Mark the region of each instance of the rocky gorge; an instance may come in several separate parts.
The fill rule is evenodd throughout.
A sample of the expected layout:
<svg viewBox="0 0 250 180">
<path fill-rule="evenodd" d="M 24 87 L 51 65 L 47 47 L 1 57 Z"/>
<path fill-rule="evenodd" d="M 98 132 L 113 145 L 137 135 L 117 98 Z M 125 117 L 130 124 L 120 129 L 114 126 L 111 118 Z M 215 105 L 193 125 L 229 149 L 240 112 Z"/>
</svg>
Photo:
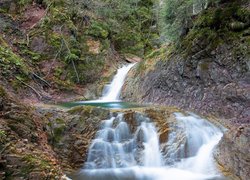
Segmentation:
<svg viewBox="0 0 250 180">
<path fill-rule="evenodd" d="M 51 1 L 43 0 L 0 0 L 0 174 L 0 179 L 66 179 L 66 176 L 73 179 L 83 179 L 88 172 L 83 170 L 94 142 L 99 137 L 105 122 L 112 119 L 113 123 L 107 136 L 107 148 L 112 141 L 115 145 L 119 138 L 109 133 L 117 130 L 127 124 L 129 133 L 120 131 L 128 136 L 119 143 L 126 147 L 123 153 L 125 160 L 117 155 L 116 147 L 111 147 L 116 153 L 107 156 L 108 162 L 113 158 L 118 167 L 126 164 L 127 141 L 137 140 L 131 152 L 135 158 L 134 166 L 143 166 L 138 175 L 150 174 L 142 178 L 135 173 L 139 169 L 126 169 L 133 179 L 146 179 L 179 178 L 183 171 L 176 171 L 182 164 L 187 166 L 216 164 L 216 168 L 212 167 L 211 174 L 215 172 L 215 176 L 198 176 L 187 171 L 182 178 L 217 179 L 248 180 L 250 176 L 250 121 L 250 23 L 249 2 L 245 0 L 236 1 L 232 0 L 165 0 L 158 2 L 149 0 L 115 1 L 55 0 Z M 121 65 L 138 62 L 129 71 L 120 96 L 123 101 L 136 103 L 135 107 L 127 107 L 123 109 L 110 109 L 83 105 L 72 108 L 58 106 L 61 102 L 94 100 L 101 96 L 102 91 Z M 191 159 L 191 165 L 184 159 L 198 156 L 197 143 L 202 147 L 203 128 L 210 132 L 208 140 L 211 140 L 213 135 L 219 132 L 224 134 L 216 147 L 208 152 L 214 152 L 208 164 Z M 159 155 L 163 163 L 144 163 L 143 154 L 150 140 L 146 138 L 148 133 L 156 138 L 152 146 L 157 147 L 157 151 L 150 154 Z M 155 174 L 145 164 L 156 167 L 171 166 L 177 169 L 161 169 Z M 98 158 L 93 161 L 97 167 L 104 167 Z M 203 124 L 189 129 L 188 125 L 197 125 L 196 119 Z M 188 120 L 187 124 L 181 120 L 184 116 Z M 198 141 L 190 143 L 190 137 Z M 155 161 L 149 157 L 145 160 Z M 184 170 L 191 170 L 184 166 Z M 210 161 L 214 158 L 216 163 Z"/>
</svg>

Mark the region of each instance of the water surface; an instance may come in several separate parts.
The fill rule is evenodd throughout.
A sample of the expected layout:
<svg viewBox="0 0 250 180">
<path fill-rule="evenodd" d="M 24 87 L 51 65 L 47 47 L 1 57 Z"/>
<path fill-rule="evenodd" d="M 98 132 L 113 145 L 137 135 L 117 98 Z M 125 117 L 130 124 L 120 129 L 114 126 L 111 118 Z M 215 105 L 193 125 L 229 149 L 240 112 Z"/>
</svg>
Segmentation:
<svg viewBox="0 0 250 180">
<path fill-rule="evenodd" d="M 77 102 L 69 102 L 61 104 L 59 105 L 68 108 L 70 108 L 78 106 L 92 106 L 105 108 L 112 109 L 125 109 L 132 108 L 147 107 L 144 105 L 140 105 L 135 103 L 127 102 L 118 102 L 120 101 L 114 102 L 92 102 L 84 101 L 81 101 Z"/>
</svg>

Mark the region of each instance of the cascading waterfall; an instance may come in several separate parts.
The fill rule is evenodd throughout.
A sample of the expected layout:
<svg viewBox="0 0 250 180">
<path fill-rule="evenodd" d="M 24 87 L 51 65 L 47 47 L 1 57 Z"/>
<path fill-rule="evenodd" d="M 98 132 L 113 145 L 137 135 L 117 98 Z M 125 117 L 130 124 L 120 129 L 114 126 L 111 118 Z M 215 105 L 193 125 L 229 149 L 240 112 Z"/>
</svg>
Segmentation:
<svg viewBox="0 0 250 180">
<path fill-rule="evenodd" d="M 159 138 L 155 125 L 149 118 L 145 117 L 136 120 L 136 130 L 132 130 L 129 125 L 125 120 L 122 113 L 116 116 L 112 116 L 109 120 L 105 120 L 92 143 L 89 149 L 88 158 L 82 170 L 78 173 L 74 179 L 95 179 L 99 180 L 104 179 L 118 179 L 134 179 L 179 180 L 194 180 L 217 179 L 221 179 L 214 165 L 212 154 L 214 148 L 219 141 L 222 135 L 221 131 L 216 127 L 207 121 L 193 114 L 186 116 L 180 113 L 175 114 L 178 126 L 181 128 L 186 137 L 185 141 L 180 141 L 178 152 L 174 144 L 178 139 L 174 131 L 169 134 L 168 143 L 170 147 L 166 150 L 170 152 L 167 157 L 163 157 L 162 149 L 159 143 Z M 170 164 L 166 163 L 166 158 L 170 158 L 174 161 Z"/>
<path fill-rule="evenodd" d="M 194 114 L 184 115 L 180 113 L 174 113 L 177 121 L 168 135 L 168 141 L 163 145 L 159 143 L 159 136 L 155 124 L 147 117 L 143 115 L 136 117 L 132 128 L 127 122 L 122 113 L 118 114 L 114 113 L 108 120 L 104 120 L 94 140 L 89 148 L 87 160 L 82 170 L 77 173 L 73 179 L 86 180 L 120 180 L 135 179 L 176 180 L 194 180 L 221 179 L 214 165 L 212 153 L 214 148 L 218 143 L 223 134 L 219 129 L 207 121 Z M 111 103 L 119 100 L 120 93 L 125 80 L 126 75 L 135 64 L 130 64 L 124 66 L 118 70 L 110 85 L 107 86 L 102 97 L 98 100 L 90 102 Z"/>
<path fill-rule="evenodd" d="M 129 71 L 136 63 L 134 63 L 132 64 L 124 65 L 124 66 L 117 70 L 117 74 L 114 77 L 111 83 L 109 85 L 108 84 L 104 90 L 103 96 L 97 101 L 102 102 L 112 102 L 121 100 L 119 98 L 121 90 L 125 80 L 126 76 Z"/>
<path fill-rule="evenodd" d="M 146 119 L 147 121 L 141 122 L 134 134 L 130 131 L 128 124 L 123 120 L 123 116 L 124 115 L 120 114 L 116 117 L 112 117 L 111 119 L 104 121 L 102 128 L 99 131 L 97 137 L 93 142 L 89 149 L 88 159 L 84 167 L 89 169 L 116 168 L 124 168 L 138 165 L 147 166 L 155 166 L 153 167 L 161 166 L 161 155 L 160 155 L 158 138 L 156 130 L 153 124 Z M 141 155 L 142 161 L 138 158 L 139 152 Z M 141 152 L 140 149 L 144 149 Z"/>
</svg>

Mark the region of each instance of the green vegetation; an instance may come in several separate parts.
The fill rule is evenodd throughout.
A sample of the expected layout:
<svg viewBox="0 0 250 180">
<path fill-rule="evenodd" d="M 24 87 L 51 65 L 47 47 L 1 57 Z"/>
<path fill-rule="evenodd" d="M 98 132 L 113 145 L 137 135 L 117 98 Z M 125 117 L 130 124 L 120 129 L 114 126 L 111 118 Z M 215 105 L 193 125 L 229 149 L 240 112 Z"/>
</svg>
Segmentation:
<svg viewBox="0 0 250 180">
<path fill-rule="evenodd" d="M 53 122 L 49 122 L 48 125 L 51 131 L 50 136 L 50 140 L 53 145 L 55 145 L 55 144 L 60 142 L 61 138 L 66 127 L 65 122 L 61 119 L 57 119 L 53 120 Z"/>
<path fill-rule="evenodd" d="M 1 144 L 5 142 L 7 136 L 5 131 L 4 130 L 0 130 L 0 142 Z"/>
<path fill-rule="evenodd" d="M 221 7 L 215 8 L 211 8 L 207 10 L 204 10 L 202 13 L 195 22 L 194 26 L 192 30 L 193 31 L 199 31 L 201 32 L 200 36 L 207 37 L 208 41 L 215 42 L 215 43 L 219 41 L 219 39 L 222 41 L 228 41 L 232 40 L 237 39 L 242 35 L 242 31 L 248 27 L 250 22 L 249 23 L 246 19 L 250 19 L 250 12 L 244 14 L 245 10 L 245 9 L 241 7 L 236 3 L 232 4 L 228 4 L 226 7 L 220 8 Z M 206 34 L 203 33 L 205 32 Z"/>
<path fill-rule="evenodd" d="M 34 1 L 45 11 L 45 16 L 40 19 L 35 26 L 24 33 L 18 30 L 13 29 L 15 22 L 11 17 L 17 17 L 20 22 L 27 20 L 23 15 L 32 4 L 30 0 L 23 0 L 16 3 L 18 10 L 16 15 L 13 11 L 9 17 L 7 5 L 3 5 L 5 17 L 0 19 L 3 24 L 2 31 L 6 36 L 1 35 L 0 60 L 1 74 L 7 77 L 14 74 L 11 79 L 14 89 L 18 89 L 21 81 L 28 82 L 31 80 L 29 73 L 34 72 L 51 83 L 57 89 L 63 91 L 72 91 L 76 84 L 85 85 L 101 82 L 106 77 L 102 77 L 109 67 L 116 54 L 123 55 L 132 54 L 148 60 L 144 60 L 138 67 L 142 73 L 148 65 L 151 66 L 156 61 L 165 57 L 170 54 L 172 49 L 184 50 L 186 56 L 193 52 L 192 48 L 193 44 L 203 42 L 208 45 L 210 51 L 226 40 L 233 40 L 239 38 L 249 26 L 249 10 L 240 6 L 240 1 L 206 0 L 165 0 L 161 1 L 145 0 L 94 0 L 55 0 L 53 1 L 41 0 Z M 5 37 L 11 37 L 14 36 L 13 44 Z M 48 64 L 49 68 L 40 69 L 44 64 Z M 171 46 L 165 46 L 163 44 L 171 42 Z"/>
<path fill-rule="evenodd" d="M 219 29 L 225 31 L 225 30 L 240 31 L 246 29 L 249 25 L 249 21 L 250 17 L 249 14 L 249 10 L 240 6 L 243 1 L 228 0 L 230 1 L 216 0 L 165 0 L 163 6 L 160 11 L 160 15 L 159 24 L 161 29 L 161 33 L 165 38 L 166 40 L 175 42 L 179 41 L 187 35 L 190 30 L 196 29 L 209 28 L 213 30 L 217 30 Z"/>
<path fill-rule="evenodd" d="M 3 75 L 7 74 L 6 75 L 12 74 L 14 72 L 18 73 L 16 74 L 21 74 L 24 76 L 28 76 L 29 71 L 29 67 L 25 64 L 24 59 L 23 59 L 17 55 L 9 48 L 3 45 L 4 46 L 0 46 L 0 66 L 2 70 L 1 74 L 2 73 Z"/>
<path fill-rule="evenodd" d="M 33 0 L 23 0 L 17 2 L 11 7 L 10 3 L 4 3 L 1 8 L 4 18 L 0 17 L 0 22 L 4 22 L 0 30 L 4 33 L 0 40 L 1 45 L 0 52 L 0 63 L 1 74 L 5 77 L 10 77 L 11 83 L 14 89 L 17 90 L 23 82 L 30 84 L 31 79 L 30 72 L 34 72 L 51 83 L 56 88 L 62 91 L 71 91 L 76 84 L 85 85 L 99 81 L 102 81 L 102 74 L 106 72 L 112 61 L 116 52 L 122 55 L 130 54 L 142 57 L 149 54 L 159 46 L 159 33 L 157 27 L 157 12 L 156 8 L 157 2 L 150 0 L 120 0 L 116 1 L 110 0 L 55 0 L 51 1 L 43 0 L 36 0 L 35 3 L 39 4 L 39 8 L 44 8 L 45 14 L 32 28 L 23 30 L 22 22 L 29 22 L 34 16 L 27 18 L 25 14 L 28 13 L 32 14 Z M 45 63 L 49 64 L 49 68 L 40 71 L 40 67 Z M 15 29 L 16 18 L 20 23 L 20 29 Z M 10 42 L 7 38 L 13 38 Z"/>
<path fill-rule="evenodd" d="M 27 154 L 23 156 L 22 159 L 26 164 L 26 165 L 21 168 L 21 175 L 27 178 L 29 174 L 29 173 L 33 172 L 35 168 L 39 167 L 39 171 L 50 171 L 51 169 L 51 165 L 49 160 L 44 159 L 44 157 L 40 155 L 32 154 Z"/>
<path fill-rule="evenodd" d="M 5 97 L 6 95 L 6 93 L 4 89 L 2 89 L 4 88 L 0 86 L 0 97 Z"/>
</svg>

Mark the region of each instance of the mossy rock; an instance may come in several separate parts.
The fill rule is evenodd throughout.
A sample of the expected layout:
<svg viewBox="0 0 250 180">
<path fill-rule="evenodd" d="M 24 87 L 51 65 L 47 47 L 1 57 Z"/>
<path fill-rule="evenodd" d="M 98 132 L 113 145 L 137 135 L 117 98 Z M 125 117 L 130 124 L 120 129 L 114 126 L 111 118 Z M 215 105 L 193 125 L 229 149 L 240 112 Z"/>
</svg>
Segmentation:
<svg viewBox="0 0 250 180">
<path fill-rule="evenodd" d="M 92 117 L 97 117 L 103 120 L 109 117 L 110 113 L 110 111 L 106 109 L 94 107 L 92 106 L 78 106 L 76 107 L 75 107 L 69 110 L 68 113 L 73 114 L 75 114 L 80 115 L 85 118 Z"/>
<path fill-rule="evenodd" d="M 237 31 L 235 32 L 240 31 L 241 31 L 245 29 L 247 26 L 248 25 L 242 22 L 233 22 L 229 24 L 229 28 L 233 31 Z"/>
<path fill-rule="evenodd" d="M 7 95 L 7 94 L 4 88 L 0 86 L 0 97 L 6 97 Z"/>
<path fill-rule="evenodd" d="M 21 57 L 15 54 L 10 48 L 2 46 L 0 46 L 0 67 L 2 72 L 0 73 L 9 73 L 14 74 L 12 73 L 21 74 L 25 76 L 28 76 L 29 72 L 29 68 Z"/>
</svg>

